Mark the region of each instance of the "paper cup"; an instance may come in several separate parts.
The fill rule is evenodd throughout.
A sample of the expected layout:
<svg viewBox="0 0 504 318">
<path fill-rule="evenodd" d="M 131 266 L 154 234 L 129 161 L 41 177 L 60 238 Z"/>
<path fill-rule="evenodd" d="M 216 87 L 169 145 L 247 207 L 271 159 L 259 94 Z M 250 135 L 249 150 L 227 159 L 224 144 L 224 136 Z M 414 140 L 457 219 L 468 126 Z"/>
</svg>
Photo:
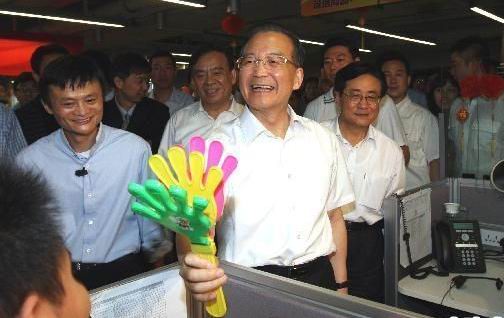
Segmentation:
<svg viewBox="0 0 504 318">
<path fill-rule="evenodd" d="M 447 214 L 453 215 L 458 213 L 460 209 L 460 204 L 458 203 L 452 203 L 446 202 L 448 203 L 444 203 L 445 210 Z"/>
</svg>

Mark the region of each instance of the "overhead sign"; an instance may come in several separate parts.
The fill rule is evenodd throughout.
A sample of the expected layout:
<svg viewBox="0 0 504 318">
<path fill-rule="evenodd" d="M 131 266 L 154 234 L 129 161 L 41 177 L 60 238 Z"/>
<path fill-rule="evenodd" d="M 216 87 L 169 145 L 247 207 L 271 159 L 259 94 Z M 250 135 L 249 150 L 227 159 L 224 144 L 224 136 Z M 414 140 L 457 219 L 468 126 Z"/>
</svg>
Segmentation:
<svg viewBox="0 0 504 318">
<path fill-rule="evenodd" d="M 301 16 L 311 16 L 329 13 L 333 12 L 349 10 L 364 7 L 397 2 L 402 0 L 301 0 Z"/>
</svg>

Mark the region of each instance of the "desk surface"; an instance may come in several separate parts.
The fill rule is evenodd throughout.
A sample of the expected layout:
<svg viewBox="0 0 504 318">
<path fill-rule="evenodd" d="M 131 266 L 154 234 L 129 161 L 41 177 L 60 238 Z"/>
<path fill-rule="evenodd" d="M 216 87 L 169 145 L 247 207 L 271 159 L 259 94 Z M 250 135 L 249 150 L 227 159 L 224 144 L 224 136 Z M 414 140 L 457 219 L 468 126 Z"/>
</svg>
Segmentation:
<svg viewBox="0 0 504 318">
<path fill-rule="evenodd" d="M 504 288 L 497 291 L 495 281 L 483 280 L 474 280 L 468 279 L 461 289 L 452 288 L 452 289 L 445 298 L 442 305 L 464 311 L 488 317 L 504 317 Z M 434 303 L 440 304 L 442 298 L 448 289 L 452 278 L 458 275 L 475 276 L 482 276 L 495 278 L 499 277 L 504 280 L 504 263 L 492 260 L 486 260 L 487 273 L 481 274 L 451 274 L 447 277 L 442 277 L 430 275 L 424 280 L 415 280 L 408 276 L 402 279 L 398 285 L 398 290 L 401 294 Z M 435 261 L 431 261 L 432 266 Z"/>
</svg>

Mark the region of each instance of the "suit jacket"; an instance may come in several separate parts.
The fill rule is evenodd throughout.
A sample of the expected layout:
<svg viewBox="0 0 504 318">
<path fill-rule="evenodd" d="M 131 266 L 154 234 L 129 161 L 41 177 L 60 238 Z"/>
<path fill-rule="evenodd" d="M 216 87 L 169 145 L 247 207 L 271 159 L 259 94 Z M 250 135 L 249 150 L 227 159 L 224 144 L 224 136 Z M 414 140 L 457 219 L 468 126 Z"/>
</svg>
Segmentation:
<svg viewBox="0 0 504 318">
<path fill-rule="evenodd" d="M 47 113 L 43 106 L 40 95 L 35 98 L 35 99 L 17 109 L 15 113 L 17 117 L 28 145 L 33 143 L 39 139 L 48 135 L 60 127 L 53 116 Z"/>
<path fill-rule="evenodd" d="M 164 129 L 170 117 L 169 109 L 163 104 L 157 101 L 147 97 L 144 97 L 136 106 L 131 116 L 126 130 L 135 134 L 136 134 L 146 140 L 150 144 L 153 153 L 157 153 Z M 105 102 L 102 122 L 106 125 L 117 128 L 121 128 L 123 118 L 114 98 L 108 102 Z"/>
</svg>

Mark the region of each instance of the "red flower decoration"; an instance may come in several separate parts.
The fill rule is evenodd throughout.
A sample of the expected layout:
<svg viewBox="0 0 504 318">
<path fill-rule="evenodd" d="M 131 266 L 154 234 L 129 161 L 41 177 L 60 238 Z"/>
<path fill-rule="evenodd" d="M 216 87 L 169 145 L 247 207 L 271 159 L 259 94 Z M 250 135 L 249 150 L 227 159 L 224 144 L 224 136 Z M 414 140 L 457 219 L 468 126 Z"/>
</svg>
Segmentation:
<svg viewBox="0 0 504 318">
<path fill-rule="evenodd" d="M 481 76 L 470 76 L 461 81 L 460 85 L 461 87 L 461 97 L 468 99 L 472 99 L 478 97 L 483 97 L 491 99 L 497 99 L 504 91 L 504 79 L 497 75 L 488 74 Z"/>
</svg>

